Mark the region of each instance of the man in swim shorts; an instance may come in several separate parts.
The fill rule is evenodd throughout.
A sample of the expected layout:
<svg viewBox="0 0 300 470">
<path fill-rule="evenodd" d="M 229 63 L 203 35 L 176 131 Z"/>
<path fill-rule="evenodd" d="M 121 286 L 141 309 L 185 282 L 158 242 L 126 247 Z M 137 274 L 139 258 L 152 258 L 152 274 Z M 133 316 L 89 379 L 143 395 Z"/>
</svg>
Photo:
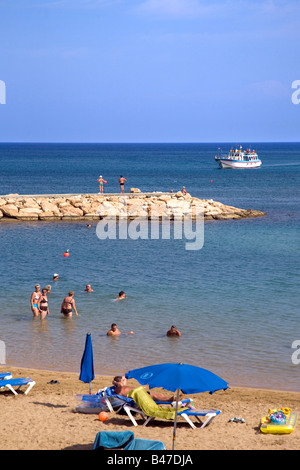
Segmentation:
<svg viewBox="0 0 300 470">
<path fill-rule="evenodd" d="M 128 181 L 121 175 L 119 181 L 120 186 L 120 190 L 123 195 L 124 192 L 124 183 Z"/>
</svg>

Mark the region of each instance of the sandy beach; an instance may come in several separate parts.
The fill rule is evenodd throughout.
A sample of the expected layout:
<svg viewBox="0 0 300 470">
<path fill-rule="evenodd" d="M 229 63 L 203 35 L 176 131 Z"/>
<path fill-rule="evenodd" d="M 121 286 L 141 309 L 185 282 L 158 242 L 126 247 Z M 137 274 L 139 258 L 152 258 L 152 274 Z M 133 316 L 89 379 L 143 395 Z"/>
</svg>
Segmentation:
<svg viewBox="0 0 300 470">
<path fill-rule="evenodd" d="M 89 386 L 79 381 L 79 373 L 38 370 L 2 366 L 0 372 L 10 371 L 14 377 L 30 377 L 37 383 L 27 395 L 20 393 L 17 397 L 8 391 L 0 391 L 1 426 L 0 437 L 0 450 L 91 450 L 96 435 L 100 430 L 113 431 L 132 430 L 137 438 L 151 439 L 163 441 L 168 451 L 172 448 L 172 422 L 155 420 L 146 427 L 141 425 L 134 427 L 128 417 L 110 413 L 107 422 L 100 422 L 97 415 L 77 413 L 75 409 L 78 403 L 74 398 L 76 394 L 88 393 Z M 267 415 L 268 409 L 288 407 L 300 414 L 300 393 L 258 389 L 234 388 L 211 395 L 207 393 L 192 396 L 196 408 L 219 408 L 222 412 L 206 428 L 193 430 L 184 420 L 179 420 L 176 438 L 176 450 L 295 450 L 299 448 L 300 430 L 299 426 L 289 435 L 262 434 L 259 430 L 260 417 Z M 110 386 L 112 377 L 106 376 L 97 376 L 92 384 L 92 393 L 105 386 Z M 231 417 L 240 417 L 245 419 L 244 424 L 229 422 Z M 137 382 L 130 380 L 128 385 L 137 386 Z M 48 384 L 52 380 L 60 382 L 55 384 Z M 140 418 L 137 423 L 143 424 Z"/>
</svg>

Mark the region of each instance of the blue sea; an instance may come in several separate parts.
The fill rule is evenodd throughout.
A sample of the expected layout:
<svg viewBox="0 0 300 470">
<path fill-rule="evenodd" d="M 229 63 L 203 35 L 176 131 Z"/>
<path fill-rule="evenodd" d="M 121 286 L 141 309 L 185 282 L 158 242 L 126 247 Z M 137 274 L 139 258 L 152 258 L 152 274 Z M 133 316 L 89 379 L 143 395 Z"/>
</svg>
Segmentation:
<svg viewBox="0 0 300 470">
<path fill-rule="evenodd" d="M 105 192 L 119 192 L 118 180 L 121 174 L 127 179 L 125 190 L 135 186 L 145 192 L 179 190 L 184 185 L 193 196 L 247 209 L 255 209 L 266 212 L 266 217 L 239 220 L 205 222 L 203 249 L 196 251 L 185 250 L 185 239 L 101 240 L 96 235 L 96 220 L 88 230 L 85 222 L 0 222 L 1 259 L 0 264 L 0 340 L 5 341 L 7 365 L 54 370 L 79 371 L 87 332 L 92 334 L 95 374 L 116 374 L 154 363 L 167 362 L 185 362 L 209 369 L 234 385 L 299 391 L 300 364 L 292 363 L 293 341 L 300 340 L 299 313 L 300 143 L 238 143 L 256 149 L 263 162 L 261 168 L 254 170 L 220 170 L 213 159 L 219 146 L 225 154 L 232 145 L 218 142 L 203 144 L 0 144 L 0 194 L 96 193 L 98 189 L 97 179 L 101 173 L 106 181 Z M 30 297 L 37 282 L 44 286 L 51 283 L 52 291 L 49 297 L 50 314 L 46 320 L 33 319 L 30 307 Z M 79 317 L 62 318 L 60 311 L 61 302 L 69 290 L 74 290 Z M 105 335 L 114 321 L 123 334 L 117 338 L 110 338 Z M 174 323 L 182 333 L 181 338 L 168 338 L 165 333 Z M 121 289 L 129 298 L 121 302 L 113 301 Z M 91 283 L 94 293 L 84 293 L 85 283 Z M 59 272 L 59 282 L 52 282 L 52 275 Z M 67 259 L 63 255 L 68 248 L 71 254 Z"/>
</svg>

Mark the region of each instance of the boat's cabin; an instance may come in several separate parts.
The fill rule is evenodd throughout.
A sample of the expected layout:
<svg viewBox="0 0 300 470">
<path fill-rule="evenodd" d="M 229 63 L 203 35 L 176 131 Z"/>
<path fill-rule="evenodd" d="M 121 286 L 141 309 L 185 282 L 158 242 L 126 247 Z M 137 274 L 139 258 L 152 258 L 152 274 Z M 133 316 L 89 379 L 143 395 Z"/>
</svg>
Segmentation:
<svg viewBox="0 0 300 470">
<path fill-rule="evenodd" d="M 247 149 L 244 151 L 243 152 L 241 148 L 239 149 L 231 149 L 227 158 L 239 161 L 250 161 L 257 160 L 258 158 L 258 156 L 255 150 Z"/>
</svg>

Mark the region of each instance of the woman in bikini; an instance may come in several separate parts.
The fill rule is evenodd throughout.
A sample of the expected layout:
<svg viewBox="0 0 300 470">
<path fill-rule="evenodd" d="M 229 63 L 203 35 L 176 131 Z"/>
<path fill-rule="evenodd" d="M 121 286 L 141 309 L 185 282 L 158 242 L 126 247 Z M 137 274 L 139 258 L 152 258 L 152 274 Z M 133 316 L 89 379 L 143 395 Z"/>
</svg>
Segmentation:
<svg viewBox="0 0 300 470">
<path fill-rule="evenodd" d="M 66 317 L 71 317 L 72 315 L 72 311 L 73 309 L 75 313 L 77 317 L 78 315 L 78 313 L 75 305 L 75 301 L 73 297 L 74 296 L 74 292 L 72 291 L 70 291 L 67 297 L 65 297 L 62 303 L 61 308 L 61 313 Z"/>
<path fill-rule="evenodd" d="M 40 285 L 36 284 L 38 285 L 35 285 L 35 291 L 32 293 L 30 303 L 31 301 L 31 307 L 33 315 L 34 317 L 39 316 L 40 312 L 39 313 L 38 303 L 41 296 L 42 295 L 40 291 Z"/>
<path fill-rule="evenodd" d="M 47 289 L 45 288 L 43 289 L 42 290 L 42 294 L 39 299 L 38 304 L 40 315 L 40 319 L 42 320 L 49 314 L 49 310 L 47 294 Z"/>
</svg>

